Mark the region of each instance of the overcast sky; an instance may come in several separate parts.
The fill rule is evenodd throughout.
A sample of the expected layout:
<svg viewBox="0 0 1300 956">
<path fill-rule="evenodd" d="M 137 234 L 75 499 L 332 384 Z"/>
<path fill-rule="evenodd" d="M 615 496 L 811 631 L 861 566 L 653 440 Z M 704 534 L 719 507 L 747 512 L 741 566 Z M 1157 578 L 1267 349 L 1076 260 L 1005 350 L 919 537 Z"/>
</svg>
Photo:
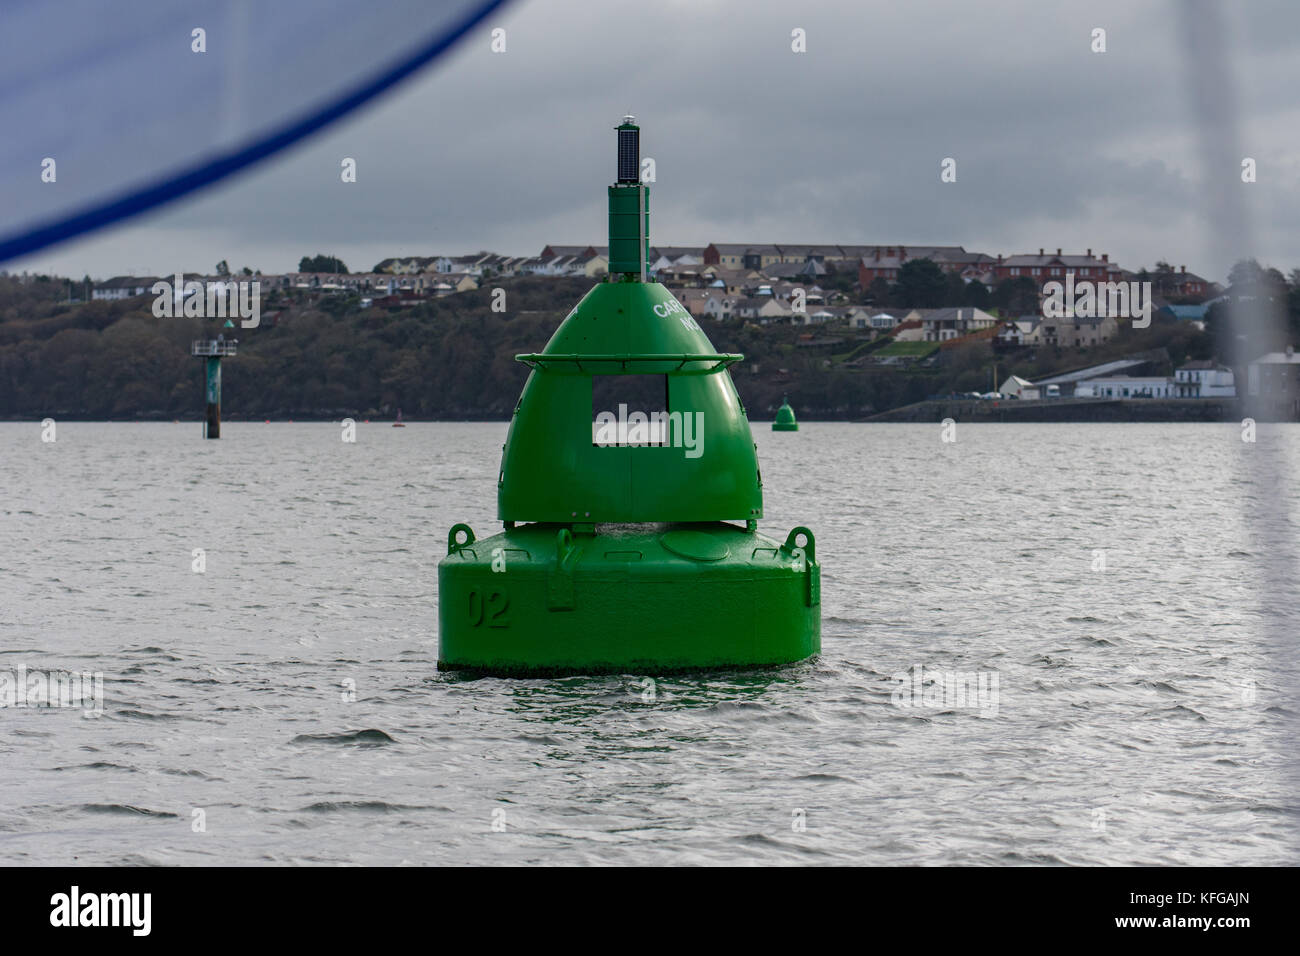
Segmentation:
<svg viewBox="0 0 1300 956">
<path fill-rule="evenodd" d="M 388 256 L 454 254 L 483 250 L 535 255 L 545 243 L 605 243 L 606 185 L 614 178 L 614 125 L 628 111 L 643 125 L 643 154 L 656 159 L 657 179 L 651 190 L 651 242 L 702 246 L 708 242 L 952 244 L 991 254 L 1093 249 L 1132 269 L 1165 260 L 1222 281 L 1231 257 L 1215 244 L 1209 193 L 1244 199 L 1252 228 L 1231 246 L 1287 271 L 1300 261 L 1300 5 L 1284 0 L 1231 3 L 1219 47 L 1236 85 L 1240 143 L 1209 177 L 1202 168 L 1201 129 L 1189 92 L 1189 71 L 1208 69 L 1203 60 L 1189 64 L 1181 3 L 926 2 L 675 0 L 647 3 L 517 0 L 440 62 L 323 133 L 223 183 L 128 223 L 6 264 L 6 268 L 95 277 L 211 270 L 219 259 L 271 273 L 293 270 L 303 254 L 334 253 L 357 272 Z M 1258 182 L 1243 185 L 1238 162 L 1246 155 L 1258 161 Z M 357 159 L 357 183 L 340 182 L 341 158 Z M 957 183 L 939 181 L 944 157 L 957 160 Z M 489 51 L 493 27 L 506 29 L 506 53 Z M 807 53 L 791 52 L 791 30 L 806 30 Z M 1107 53 L 1090 50 L 1095 27 L 1105 28 Z"/>
</svg>

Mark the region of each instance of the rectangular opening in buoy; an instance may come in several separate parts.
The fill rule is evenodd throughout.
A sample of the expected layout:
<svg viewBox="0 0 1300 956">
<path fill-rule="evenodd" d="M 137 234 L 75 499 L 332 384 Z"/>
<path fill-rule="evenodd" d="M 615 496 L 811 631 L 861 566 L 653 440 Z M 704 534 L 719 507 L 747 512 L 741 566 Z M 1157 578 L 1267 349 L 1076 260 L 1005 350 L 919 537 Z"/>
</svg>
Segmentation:
<svg viewBox="0 0 1300 956">
<path fill-rule="evenodd" d="M 669 446 L 668 375 L 596 375 L 592 377 L 592 441 L 597 447 Z"/>
</svg>

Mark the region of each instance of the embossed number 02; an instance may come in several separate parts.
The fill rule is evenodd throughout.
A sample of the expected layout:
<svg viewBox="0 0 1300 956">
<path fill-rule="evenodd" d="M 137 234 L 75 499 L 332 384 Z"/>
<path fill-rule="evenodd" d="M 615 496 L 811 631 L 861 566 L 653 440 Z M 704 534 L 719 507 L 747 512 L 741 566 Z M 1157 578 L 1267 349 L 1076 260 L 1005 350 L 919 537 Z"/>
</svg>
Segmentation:
<svg viewBox="0 0 1300 956">
<path fill-rule="evenodd" d="M 490 591 L 485 600 L 483 592 L 471 591 L 469 595 L 471 627 L 481 626 L 486 619 L 490 628 L 502 628 L 510 626 L 506 616 L 509 606 L 509 597 L 505 591 Z"/>
</svg>

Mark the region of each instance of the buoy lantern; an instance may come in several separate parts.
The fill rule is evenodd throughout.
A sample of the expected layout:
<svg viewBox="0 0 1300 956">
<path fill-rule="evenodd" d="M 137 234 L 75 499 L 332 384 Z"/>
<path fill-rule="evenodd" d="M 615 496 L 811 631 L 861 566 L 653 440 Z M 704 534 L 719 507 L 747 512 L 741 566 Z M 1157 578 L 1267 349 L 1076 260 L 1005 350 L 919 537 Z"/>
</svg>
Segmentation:
<svg viewBox="0 0 1300 956">
<path fill-rule="evenodd" d="M 756 532 L 762 513 L 761 479 L 751 429 L 727 368 L 743 356 L 717 352 L 685 308 L 661 285 L 648 277 L 648 189 L 640 180 L 639 128 L 629 115 L 618 128 L 618 178 L 609 188 L 609 272 L 563 321 L 541 353 L 515 356 L 532 369 L 511 421 L 498 478 L 498 513 L 505 530 L 482 540 L 464 523 L 450 529 L 447 555 L 439 564 L 439 668 L 502 675 L 541 675 L 608 672 L 646 674 L 695 669 L 774 665 L 802 660 L 820 651 L 820 573 L 812 531 L 796 526 L 781 543 Z"/>
<path fill-rule="evenodd" d="M 798 426 L 793 409 L 789 404 L 787 398 L 783 397 L 783 402 L 778 411 L 772 426 L 772 431 L 798 431 Z"/>
</svg>

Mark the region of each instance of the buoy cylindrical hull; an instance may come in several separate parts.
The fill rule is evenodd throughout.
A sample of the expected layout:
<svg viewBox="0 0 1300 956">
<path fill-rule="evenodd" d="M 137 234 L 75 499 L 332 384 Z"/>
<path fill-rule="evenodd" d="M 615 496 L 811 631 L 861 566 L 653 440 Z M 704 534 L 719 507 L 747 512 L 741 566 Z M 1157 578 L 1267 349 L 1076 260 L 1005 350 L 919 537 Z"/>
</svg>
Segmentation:
<svg viewBox="0 0 1300 956">
<path fill-rule="evenodd" d="M 727 523 L 707 523 L 621 530 L 615 533 L 575 534 L 559 525 L 533 523 L 456 547 L 439 565 L 439 669 L 510 675 L 581 673 L 656 673 L 695 669 L 779 665 L 803 660 L 820 652 L 820 567 L 805 552 Z"/>
</svg>

